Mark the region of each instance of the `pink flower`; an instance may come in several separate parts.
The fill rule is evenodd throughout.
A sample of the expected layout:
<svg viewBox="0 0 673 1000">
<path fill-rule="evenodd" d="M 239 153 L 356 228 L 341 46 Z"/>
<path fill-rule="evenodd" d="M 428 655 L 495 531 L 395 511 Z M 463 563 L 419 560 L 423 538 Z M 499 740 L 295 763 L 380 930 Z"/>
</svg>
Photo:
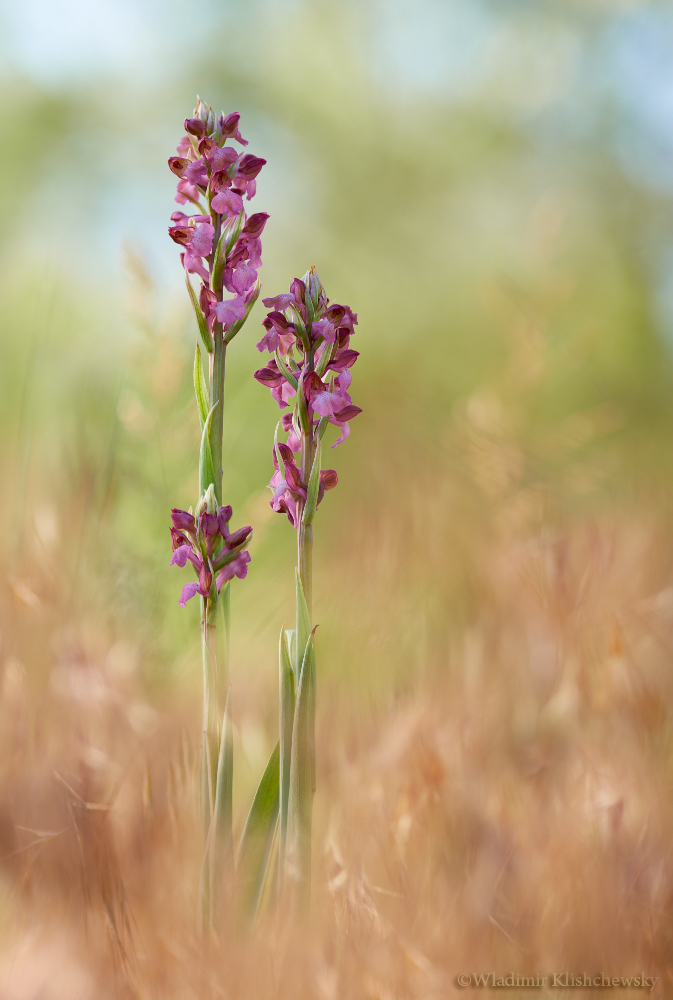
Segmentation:
<svg viewBox="0 0 673 1000">
<path fill-rule="evenodd" d="M 247 310 L 246 302 L 239 295 L 236 298 L 218 303 L 214 310 L 217 320 L 222 323 L 225 330 L 229 328 L 237 319 L 241 319 L 245 317 Z"/>
<path fill-rule="evenodd" d="M 227 526 L 231 513 L 231 506 L 220 506 L 216 516 L 205 511 L 200 516 L 198 530 L 194 517 L 187 512 L 175 509 L 171 512 L 173 524 L 171 529 L 173 552 L 170 564 L 185 567 L 189 560 L 198 573 L 198 581 L 187 582 L 183 587 L 179 603 L 182 608 L 197 593 L 205 598 L 209 597 L 214 575 L 218 592 L 224 584 L 235 576 L 241 579 L 245 578 L 250 557 L 245 548 L 251 538 L 252 530 L 248 525 L 230 534 Z"/>
</svg>

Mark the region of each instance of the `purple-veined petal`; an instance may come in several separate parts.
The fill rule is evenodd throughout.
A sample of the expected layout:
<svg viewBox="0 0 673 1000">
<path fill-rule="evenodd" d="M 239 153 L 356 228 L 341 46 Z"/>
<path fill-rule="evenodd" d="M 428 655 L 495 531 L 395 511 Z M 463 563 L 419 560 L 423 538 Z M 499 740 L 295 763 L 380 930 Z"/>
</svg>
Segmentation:
<svg viewBox="0 0 673 1000">
<path fill-rule="evenodd" d="M 186 511 L 175 508 L 171 512 L 171 518 L 174 526 L 180 530 L 193 531 L 195 528 L 195 521 L 193 515 Z"/>
<path fill-rule="evenodd" d="M 198 203 L 199 196 L 199 192 L 197 188 L 186 179 L 183 179 L 178 182 L 177 189 L 177 194 L 174 200 L 181 204 L 185 204 L 188 199 Z"/>
<path fill-rule="evenodd" d="M 327 365 L 328 369 L 341 372 L 348 368 L 352 367 L 359 355 L 359 352 L 347 349 L 345 350 L 339 350 L 335 359 Z"/>
<path fill-rule="evenodd" d="M 311 397 L 311 406 L 314 411 L 322 416 L 331 416 L 343 408 L 344 402 L 342 396 L 336 393 L 328 392 L 320 392 Z"/>
<path fill-rule="evenodd" d="M 186 158 L 178 156 L 173 156 L 168 159 L 168 166 L 174 174 L 181 179 L 190 162 Z"/>
<path fill-rule="evenodd" d="M 232 507 L 229 505 L 219 507 L 218 516 L 218 523 L 220 532 L 223 538 L 228 537 L 228 530 L 227 525 L 232 515 Z"/>
<path fill-rule="evenodd" d="M 290 449 L 295 454 L 299 452 L 301 448 L 301 441 L 299 436 L 292 426 L 289 436 L 287 440 L 287 445 Z"/>
<path fill-rule="evenodd" d="M 267 331 L 260 341 L 256 345 L 258 351 L 262 352 L 267 349 L 270 353 L 274 353 L 278 346 L 279 338 L 277 331 L 272 329 Z"/>
<path fill-rule="evenodd" d="M 246 305 L 244 301 L 238 297 L 218 303 L 214 310 L 218 321 L 228 328 L 235 320 L 244 318 L 246 314 Z"/>
<path fill-rule="evenodd" d="M 186 271 L 190 273 L 195 273 L 199 275 L 206 284 L 208 284 L 210 280 L 210 276 L 203 263 L 200 257 L 194 255 L 188 251 L 187 253 L 181 255 L 181 260 Z"/>
<path fill-rule="evenodd" d="M 352 404 L 349 404 L 334 414 L 333 422 L 346 422 L 355 418 L 358 414 L 362 412 L 362 409 Z"/>
<path fill-rule="evenodd" d="M 205 187 L 208 183 L 208 173 L 206 163 L 202 158 L 187 166 L 184 172 L 184 176 L 186 180 L 195 185 L 199 185 Z"/>
<path fill-rule="evenodd" d="M 245 237 L 248 259 L 249 257 L 249 266 L 257 269 L 262 266 L 261 250 L 262 248 L 261 240 L 258 238 L 250 239 L 249 237 Z"/>
<path fill-rule="evenodd" d="M 229 190 L 225 190 L 220 192 L 211 200 L 211 206 L 216 212 L 230 216 L 235 216 L 239 215 L 243 208 L 243 203 L 241 195 Z"/>
<path fill-rule="evenodd" d="M 234 291 L 242 295 L 253 285 L 257 278 L 257 272 L 252 268 L 244 264 L 234 271 L 231 281 Z"/>
<path fill-rule="evenodd" d="M 331 448 L 335 448 L 346 440 L 350 433 L 349 423 L 344 423 L 339 425 L 337 425 L 341 427 L 341 434 L 339 438 L 331 445 Z"/>
<path fill-rule="evenodd" d="M 191 253 L 203 257 L 211 253 L 215 229 L 211 224 L 205 223 L 201 223 L 197 225 L 191 240 L 190 247 Z"/>
<path fill-rule="evenodd" d="M 187 601 L 191 599 L 195 594 L 200 593 L 200 587 L 198 582 L 191 581 L 183 586 L 181 596 L 179 600 L 179 604 L 183 609 L 185 606 Z"/>
<path fill-rule="evenodd" d="M 312 333 L 314 337 L 322 336 L 327 343 L 333 343 L 336 335 L 336 330 L 332 323 L 326 319 L 320 319 L 312 323 Z"/>
<path fill-rule="evenodd" d="M 175 549 L 174 551 L 169 565 L 176 565 L 183 568 L 186 564 L 188 557 L 191 552 L 191 544 L 184 544 Z"/>
<path fill-rule="evenodd" d="M 229 534 L 226 541 L 226 545 L 228 549 L 233 549 L 240 545 L 248 539 L 252 532 L 252 526 L 247 526 L 237 529 L 236 531 Z"/>
<path fill-rule="evenodd" d="M 337 377 L 335 381 L 340 395 L 344 397 L 347 393 L 352 381 L 352 372 L 348 369 L 344 369 Z"/>
<path fill-rule="evenodd" d="M 330 490 L 334 488 L 338 485 L 338 478 L 336 470 L 326 469 L 320 471 L 320 483 L 324 485 L 324 490 Z"/>
<path fill-rule="evenodd" d="M 248 564 L 251 560 L 250 554 L 246 551 L 243 551 L 230 563 L 221 570 L 217 577 L 217 588 L 218 592 L 225 583 L 236 577 L 243 580 L 247 574 Z"/>
<path fill-rule="evenodd" d="M 207 511 L 202 511 L 199 522 L 200 529 L 203 534 L 207 536 L 214 536 L 219 531 L 218 521 L 217 517 Z"/>
<path fill-rule="evenodd" d="M 269 217 L 268 213 L 254 213 L 247 221 L 241 233 L 251 239 L 258 239 L 261 235 Z"/>
<path fill-rule="evenodd" d="M 295 299 L 293 295 L 289 293 L 283 293 L 276 296 L 263 299 L 263 303 L 266 308 L 281 312 L 295 303 Z"/>
<path fill-rule="evenodd" d="M 241 136 L 238 126 L 240 115 L 237 111 L 225 116 L 221 116 L 219 120 L 220 129 L 222 134 L 225 138 L 231 138 L 243 145 L 248 145 L 248 141 Z"/>
<path fill-rule="evenodd" d="M 185 131 L 198 138 L 204 136 L 206 125 L 200 118 L 189 118 L 184 120 L 184 127 Z"/>
</svg>

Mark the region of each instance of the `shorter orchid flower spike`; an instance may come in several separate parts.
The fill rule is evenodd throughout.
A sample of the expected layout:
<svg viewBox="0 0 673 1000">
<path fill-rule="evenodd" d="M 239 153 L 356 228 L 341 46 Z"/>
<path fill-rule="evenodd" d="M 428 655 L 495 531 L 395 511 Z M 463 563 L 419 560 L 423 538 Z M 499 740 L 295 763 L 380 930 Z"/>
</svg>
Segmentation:
<svg viewBox="0 0 673 1000">
<path fill-rule="evenodd" d="M 289 433 L 287 441 L 274 447 L 273 458 L 275 471 L 269 486 L 273 494 L 270 504 L 275 511 L 285 513 L 294 527 L 298 527 L 299 516 L 307 499 L 308 482 L 302 480 L 295 457 L 305 439 L 310 439 L 310 455 L 321 440 L 328 424 L 336 425 L 340 433 L 332 448 L 345 441 L 350 432 L 349 422 L 362 411 L 351 399 L 352 368 L 360 354 L 349 346 L 358 317 L 348 306 L 329 302 L 314 265 L 302 278 L 293 278 L 289 291 L 262 300 L 269 311 L 262 324 L 266 332 L 257 345 L 259 351 L 269 351 L 272 357 L 264 367 L 255 372 L 255 379 L 267 388 L 282 410 L 292 404 L 293 412 L 282 415 L 281 427 Z M 322 501 L 325 491 L 338 485 L 336 471 L 324 469 L 320 473 L 317 503 Z"/>
<path fill-rule="evenodd" d="M 220 591 L 222 586 L 235 577 L 245 579 L 250 556 L 246 549 L 252 536 L 252 528 L 247 526 L 230 533 L 228 526 L 232 513 L 231 506 L 216 506 L 212 484 L 197 505 L 195 515 L 178 509 L 173 509 L 171 533 L 173 553 L 170 564 L 184 567 L 189 560 L 196 572 L 199 581 L 188 582 L 183 587 L 179 603 L 184 608 L 187 602 L 198 593 L 206 600 Z"/>
</svg>

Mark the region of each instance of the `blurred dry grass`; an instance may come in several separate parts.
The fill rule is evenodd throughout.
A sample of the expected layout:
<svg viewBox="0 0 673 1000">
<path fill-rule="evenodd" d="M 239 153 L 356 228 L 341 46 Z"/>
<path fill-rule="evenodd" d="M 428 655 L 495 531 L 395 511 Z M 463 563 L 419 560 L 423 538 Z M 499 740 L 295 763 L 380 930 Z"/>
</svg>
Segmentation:
<svg viewBox="0 0 673 1000">
<path fill-rule="evenodd" d="M 367 670 L 366 646 L 343 674 L 328 669 L 319 689 L 319 767 L 315 845 L 315 900 L 310 926 L 293 926 L 269 911 L 249 939 L 225 919 L 217 943 L 197 939 L 194 921 L 199 862 L 194 779 L 199 692 L 157 693 L 148 704 L 135 648 L 110 636 L 101 620 L 73 625 L 54 591 L 37 595 L 22 579 L 9 582 L 3 599 L 2 644 L 21 653 L 4 661 L 1 711 L 2 998 L 181 997 L 441 998 L 453 992 L 456 974 L 466 971 L 649 973 L 669 985 L 673 978 L 672 924 L 673 886 L 671 771 L 673 572 L 666 519 L 653 508 L 608 515 L 545 520 L 542 497 L 525 490 L 491 499 L 514 445 L 495 441 L 489 428 L 491 531 L 485 539 L 474 526 L 468 538 L 472 619 L 444 630 L 444 647 L 401 613 L 399 581 L 409 569 L 408 546 L 424 546 L 426 571 L 437 585 L 451 560 L 451 514 L 485 487 L 450 464 L 417 525 L 412 506 L 395 509 L 401 524 L 409 526 L 400 543 L 372 507 L 358 522 L 359 558 L 370 570 L 354 582 L 350 563 L 332 565 L 331 588 L 340 593 L 343 617 L 383 618 L 391 635 L 370 637 L 370 647 L 400 645 L 413 683 L 398 688 L 356 675 Z M 262 700 L 270 739 L 276 694 L 273 667 L 265 663 L 263 674 L 235 672 L 238 754 L 255 754 Z M 486 476 L 484 416 L 480 396 L 455 413 L 450 434 L 452 454 L 480 454 L 474 470 Z M 238 828 L 247 804 L 239 792 Z"/>
</svg>

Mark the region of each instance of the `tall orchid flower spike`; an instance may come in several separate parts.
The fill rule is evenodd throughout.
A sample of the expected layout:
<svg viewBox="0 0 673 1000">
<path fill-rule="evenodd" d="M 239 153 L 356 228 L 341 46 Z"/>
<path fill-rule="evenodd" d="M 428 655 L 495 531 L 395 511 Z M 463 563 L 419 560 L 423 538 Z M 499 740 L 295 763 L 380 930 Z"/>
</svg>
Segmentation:
<svg viewBox="0 0 673 1000">
<path fill-rule="evenodd" d="M 262 324 L 265 332 L 257 348 L 272 355 L 266 366 L 255 373 L 255 379 L 268 388 L 281 409 L 288 410 L 277 425 L 288 434 L 286 441 L 278 441 L 278 427 L 272 453 L 274 472 L 270 482 L 272 510 L 285 514 L 297 533 L 296 629 L 280 632 L 279 827 L 279 877 L 299 905 L 306 908 L 310 900 L 312 802 L 315 789 L 315 657 L 311 619 L 313 520 L 326 491 L 336 488 L 339 478 L 334 470 L 321 468 L 322 437 L 330 423 L 340 430 L 332 449 L 348 438 L 350 422 L 362 411 L 351 399 L 352 368 L 359 354 L 349 346 L 358 318 L 348 306 L 329 303 L 314 266 L 302 279 L 293 279 L 288 292 L 263 300 L 269 312 Z"/>
<path fill-rule="evenodd" d="M 255 195 L 257 178 L 266 161 L 243 150 L 248 144 L 239 131 L 239 113 L 217 116 L 199 97 L 193 116 L 184 120 L 185 133 L 167 164 L 178 180 L 175 200 L 181 207 L 172 213 L 169 236 L 181 249 L 180 257 L 198 328 L 194 367 L 194 384 L 202 433 L 199 460 L 199 501 L 195 513 L 172 510 L 173 565 L 192 564 L 198 579 L 184 585 L 180 601 L 181 608 L 195 596 L 200 595 L 204 691 L 203 724 L 200 784 L 204 850 L 200 897 L 201 924 L 212 926 L 224 879 L 232 866 L 232 741 L 228 690 L 229 592 L 232 578 L 244 579 L 250 557 L 246 548 L 252 534 L 249 527 L 229 532 L 230 507 L 222 505 L 222 453 L 226 349 L 245 322 L 260 292 L 261 238 L 268 217 L 267 213 L 246 214 L 246 205 Z M 209 359 L 204 373 L 202 351 Z"/>
</svg>

